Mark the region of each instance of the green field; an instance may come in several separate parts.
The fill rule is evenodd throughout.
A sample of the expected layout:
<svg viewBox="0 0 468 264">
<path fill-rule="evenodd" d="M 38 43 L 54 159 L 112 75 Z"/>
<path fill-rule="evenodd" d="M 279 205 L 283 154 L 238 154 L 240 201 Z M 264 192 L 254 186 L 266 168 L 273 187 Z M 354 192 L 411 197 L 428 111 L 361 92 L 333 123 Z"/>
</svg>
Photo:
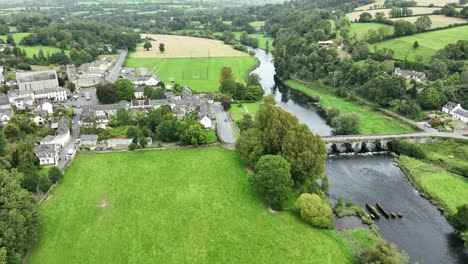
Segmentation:
<svg viewBox="0 0 468 264">
<path fill-rule="evenodd" d="M 405 156 L 401 156 L 399 161 L 406 169 L 410 171 L 410 176 L 422 189 L 426 193 L 434 199 L 451 214 L 455 213 L 457 207 L 468 203 L 468 179 L 458 175 L 449 172 L 444 169 L 422 161 Z"/>
<path fill-rule="evenodd" d="M 359 105 L 354 102 L 345 99 L 337 96 L 326 90 L 317 88 L 311 88 L 295 81 L 286 81 L 287 85 L 295 89 L 303 92 L 313 97 L 319 96 L 321 105 L 327 108 L 333 107 L 339 109 L 341 114 L 349 113 L 353 113 L 359 116 L 361 120 L 361 126 L 360 124 L 359 134 L 381 134 L 404 133 L 414 131 L 410 126 L 405 124 L 394 118 L 387 116 L 380 112 L 374 111 L 371 107 L 363 105 Z"/>
<path fill-rule="evenodd" d="M 266 35 L 255 33 L 257 34 L 250 34 L 248 35 L 259 40 L 259 48 L 265 50 L 266 46 L 266 42 L 268 39 L 269 43 L 269 51 L 272 52 L 276 49 L 275 48 L 273 45 L 274 40 L 272 37 L 264 36 Z M 241 37 L 242 32 L 234 32 L 235 34 L 235 38 L 238 40 L 240 40 L 240 35 Z"/>
<path fill-rule="evenodd" d="M 447 140 L 441 140 L 435 143 L 421 144 L 420 146 L 426 154 L 428 159 L 434 163 L 434 164 L 439 165 L 452 172 L 462 175 L 468 173 L 468 142 L 463 143 L 460 141 L 456 141 L 452 139 Z"/>
<path fill-rule="evenodd" d="M 257 198 L 248 182 L 246 171 L 238 153 L 220 148 L 200 148 L 195 149 L 152 151 L 129 153 L 79 154 L 67 172 L 62 183 L 53 192 L 51 197 L 40 206 L 41 225 L 40 239 L 30 256 L 29 263 L 331 263 L 352 263 L 351 248 L 337 233 L 327 230 L 316 229 L 302 222 L 297 215 L 291 212 L 271 214 Z"/>
<path fill-rule="evenodd" d="M 372 45 L 380 48 L 384 47 L 391 48 L 395 51 L 395 57 L 399 59 L 403 59 L 407 58 L 415 61 L 417 56 L 422 56 L 425 63 L 428 63 L 432 55 L 434 55 L 437 50 L 444 48 L 447 44 L 456 42 L 459 40 L 468 40 L 468 26 L 461 26 L 452 28 L 423 33 L 392 39 L 378 43 Z M 416 50 L 412 46 L 414 41 L 418 41 L 419 46 Z"/>
<path fill-rule="evenodd" d="M 256 57 L 245 57 L 224 57 L 202 58 L 172 58 L 168 59 L 148 58 L 128 58 L 125 63 L 125 67 L 131 67 L 135 68 L 146 67 L 154 74 L 158 75 L 166 84 L 170 84 L 170 78 L 174 78 L 175 82 L 189 87 L 198 92 L 214 92 L 219 90 L 219 77 L 221 69 L 225 66 L 231 67 L 238 81 L 243 81 L 257 63 Z"/>
<path fill-rule="evenodd" d="M 230 113 L 233 120 L 238 121 L 245 115 L 243 114 L 249 114 L 253 117 L 255 117 L 256 112 L 258 111 L 260 106 L 260 102 L 255 102 L 253 103 L 243 103 L 241 107 L 240 108 L 238 104 L 233 103 L 231 107 L 228 111 Z"/>
<path fill-rule="evenodd" d="M 379 28 L 385 28 L 387 29 L 389 34 L 393 34 L 394 31 L 392 26 L 387 25 L 378 23 L 351 23 L 350 32 L 350 36 L 353 36 L 356 32 L 358 39 L 363 40 L 366 34 L 368 33 L 369 29 L 373 29 L 377 31 L 377 33 Z"/>
<path fill-rule="evenodd" d="M 20 41 L 26 36 L 32 34 L 30 33 L 13 33 L 12 35 L 18 47 L 25 50 L 27 54 L 28 57 L 33 57 L 33 55 L 37 55 L 40 49 L 42 49 L 45 55 L 54 53 L 62 51 L 60 49 L 56 47 L 39 45 L 35 46 L 25 46 L 19 45 Z M 6 41 L 7 37 L 6 35 L 1 35 L 0 38 Z M 67 50 L 64 52 L 68 55 L 69 55 L 69 51 Z"/>
</svg>

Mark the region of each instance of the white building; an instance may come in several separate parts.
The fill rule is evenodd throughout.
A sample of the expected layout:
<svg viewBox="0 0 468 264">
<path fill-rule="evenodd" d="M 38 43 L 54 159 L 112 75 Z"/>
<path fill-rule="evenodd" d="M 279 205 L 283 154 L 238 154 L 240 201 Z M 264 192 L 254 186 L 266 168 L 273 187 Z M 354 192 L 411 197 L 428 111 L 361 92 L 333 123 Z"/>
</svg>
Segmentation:
<svg viewBox="0 0 468 264">
<path fill-rule="evenodd" d="M 44 90 L 39 90 L 35 91 L 34 97 L 37 99 L 48 99 L 56 101 L 65 101 L 67 98 L 67 91 L 65 88 L 57 87 L 55 88 L 51 88 Z"/>
<path fill-rule="evenodd" d="M 53 105 L 49 102 L 44 102 L 41 106 L 41 110 L 46 111 L 49 115 L 53 115 Z"/>
<path fill-rule="evenodd" d="M 58 148 L 53 144 L 43 144 L 39 145 L 36 145 L 33 150 L 33 151 L 38 158 L 41 166 L 48 165 L 57 165 L 59 160 L 58 153 Z"/>
<path fill-rule="evenodd" d="M 128 78 L 133 84 L 137 86 L 141 85 L 150 86 L 156 86 L 160 81 L 160 80 L 157 76 L 153 75 L 146 75 L 144 76 L 140 76 L 130 77 Z"/>
<path fill-rule="evenodd" d="M 0 93 L 0 122 L 2 126 L 5 126 L 10 120 L 13 115 L 13 111 L 12 111 L 8 96 L 2 93 Z"/>
<path fill-rule="evenodd" d="M 132 142 L 133 141 L 132 139 L 124 138 L 112 138 L 107 140 L 107 147 L 110 148 L 125 148 L 129 146 Z"/>
<path fill-rule="evenodd" d="M 203 118 L 201 118 L 200 122 L 204 127 L 206 129 L 211 129 L 212 127 L 212 122 L 210 118 L 206 116 L 203 116 Z"/>
<path fill-rule="evenodd" d="M 453 116 L 453 117 L 466 123 L 467 121 L 468 123 L 468 111 L 462 108 L 461 105 L 454 102 L 449 101 L 448 103 L 443 106 L 442 111 Z"/>
<path fill-rule="evenodd" d="M 8 92 L 8 99 L 9 97 L 10 104 L 15 105 L 17 109 L 22 110 L 26 109 L 26 107 L 30 107 L 33 106 L 35 100 L 34 93 L 33 91 L 27 90 L 12 90 Z"/>
<path fill-rule="evenodd" d="M 55 136 L 47 136 L 41 140 L 40 144 L 43 145 L 56 145 L 60 147 L 64 147 L 67 145 L 71 138 L 69 127 L 69 120 L 64 117 L 62 117 L 58 123 L 56 129 Z"/>
<path fill-rule="evenodd" d="M 52 88 L 60 87 L 59 86 L 56 70 L 48 70 L 46 71 L 20 72 L 17 72 L 16 75 L 18 86 L 20 90 L 25 90 L 40 91 Z"/>
</svg>

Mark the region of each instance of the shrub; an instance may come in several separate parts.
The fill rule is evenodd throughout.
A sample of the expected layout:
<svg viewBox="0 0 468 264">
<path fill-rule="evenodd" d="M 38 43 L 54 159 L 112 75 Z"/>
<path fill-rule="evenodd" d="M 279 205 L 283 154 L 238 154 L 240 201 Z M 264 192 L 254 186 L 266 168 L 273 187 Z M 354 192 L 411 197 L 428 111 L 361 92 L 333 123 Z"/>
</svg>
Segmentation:
<svg viewBox="0 0 468 264">
<path fill-rule="evenodd" d="M 256 172 L 250 179 L 251 183 L 267 204 L 268 203 L 273 209 L 281 209 L 283 202 L 287 200 L 290 191 L 293 185 L 293 180 L 291 179 L 290 166 L 289 162 L 280 156 L 274 155 L 265 155 L 260 158 L 255 167 Z"/>
<path fill-rule="evenodd" d="M 361 264 L 375 263 L 386 264 L 403 264 L 409 262 L 409 258 L 407 254 L 398 252 L 397 247 L 393 244 L 381 240 L 373 246 L 361 252 L 357 258 L 356 263 Z"/>
<path fill-rule="evenodd" d="M 336 134 L 342 135 L 353 134 L 357 134 L 359 130 L 359 128 L 361 121 L 359 117 L 353 113 L 349 114 L 345 114 L 340 116 L 338 116 L 332 119 L 331 125 L 335 128 Z"/>
<path fill-rule="evenodd" d="M 426 159 L 426 155 L 420 146 L 411 142 L 403 140 L 399 140 L 395 139 L 392 144 L 393 152 L 397 153 L 398 155 L 402 154 L 418 159 Z"/>
<path fill-rule="evenodd" d="M 129 144 L 128 149 L 131 151 L 133 151 L 137 149 L 138 147 L 138 145 L 134 143 L 130 143 L 132 144 Z"/>
<path fill-rule="evenodd" d="M 44 175 L 39 178 L 38 186 L 40 191 L 45 193 L 46 192 L 49 190 L 52 185 L 52 184 L 51 180 L 46 176 Z"/>
<path fill-rule="evenodd" d="M 58 181 L 62 179 L 63 175 L 62 171 L 58 168 L 59 167 L 54 166 L 49 169 L 48 174 L 49 180 L 54 184 L 58 182 Z"/>
<path fill-rule="evenodd" d="M 321 198 L 315 194 L 311 194 L 305 193 L 300 195 L 296 202 L 296 207 L 299 211 L 302 219 L 306 222 L 314 226 L 322 228 L 332 228 L 332 223 L 330 219 L 332 212 L 328 203 L 327 202 L 323 202 Z"/>
<path fill-rule="evenodd" d="M 465 204 L 457 208 L 457 213 L 454 214 L 451 219 L 454 226 L 456 228 L 460 230 L 468 230 L 468 204 Z"/>
</svg>

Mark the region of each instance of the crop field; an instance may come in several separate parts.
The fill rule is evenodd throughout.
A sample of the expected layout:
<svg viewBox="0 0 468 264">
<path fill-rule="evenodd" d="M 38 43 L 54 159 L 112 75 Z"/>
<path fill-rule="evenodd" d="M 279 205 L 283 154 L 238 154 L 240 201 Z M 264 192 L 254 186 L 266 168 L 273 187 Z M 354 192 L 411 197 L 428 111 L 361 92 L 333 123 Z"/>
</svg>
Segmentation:
<svg viewBox="0 0 468 264">
<path fill-rule="evenodd" d="M 431 28 L 440 28 L 455 24 L 463 24 L 468 23 L 466 19 L 455 17 L 449 17 L 442 15 L 429 15 L 429 16 L 431 20 L 432 24 Z M 401 19 L 414 23 L 419 17 L 420 16 L 411 16 L 413 17 L 397 18 L 392 18 L 393 21 Z"/>
<path fill-rule="evenodd" d="M 194 149 L 97 154 L 79 154 L 67 172 L 62 183 L 53 192 L 51 197 L 39 207 L 41 219 L 40 239 L 29 258 L 29 263 L 266 263 L 352 263 L 350 246 L 334 231 L 316 229 L 302 222 L 296 214 L 289 212 L 271 214 L 257 198 L 248 182 L 247 173 L 238 153 L 220 148 L 200 148 Z"/>
<path fill-rule="evenodd" d="M 428 14 L 432 14 L 434 10 L 439 10 L 440 8 L 419 7 L 412 7 L 408 9 L 410 9 L 413 11 L 413 15 Z M 389 16 L 390 9 L 386 8 L 388 9 L 381 9 L 369 10 L 365 11 L 366 12 L 370 13 L 374 17 L 377 12 L 384 12 L 386 17 L 388 18 Z M 345 15 L 352 21 L 359 20 L 359 17 L 361 13 L 365 12 L 363 11 L 359 11 L 355 12 L 352 12 Z"/>
<path fill-rule="evenodd" d="M 286 81 L 287 85 L 295 89 L 314 97 L 320 97 L 320 101 L 321 105 L 327 108 L 333 107 L 339 109 L 341 114 L 353 113 L 360 117 L 361 123 L 359 130 L 359 134 L 381 134 L 404 133 L 414 131 L 410 126 L 405 124 L 394 118 L 387 116 L 380 112 L 372 110 L 371 106 L 364 106 L 337 96 L 329 91 L 326 91 L 320 88 L 315 89 L 295 81 Z"/>
<path fill-rule="evenodd" d="M 248 56 L 248 54 L 234 49 L 230 46 L 225 44 L 220 41 L 208 39 L 190 37 L 186 36 L 164 35 L 146 34 L 142 34 L 141 37 L 149 37 L 153 39 L 152 44 L 153 48 L 148 51 L 144 50 L 143 46 L 139 45 L 136 52 L 131 53 L 129 56 L 132 58 L 186 58 L 209 57 L 243 57 Z M 165 43 L 165 52 L 162 54 L 159 50 L 159 43 Z"/>
<path fill-rule="evenodd" d="M 411 176 L 422 189 L 452 214 L 456 212 L 456 208 L 464 204 L 468 203 L 468 195 L 462 195 L 468 193 L 468 179 L 458 175 L 449 172 L 444 169 L 424 162 L 419 160 L 404 156 L 400 156 L 400 161 L 403 165 L 406 168 L 411 172 Z"/>
<path fill-rule="evenodd" d="M 355 34 L 356 32 L 358 39 L 363 39 L 370 29 L 374 29 L 374 30 L 378 31 L 379 28 L 385 28 L 388 32 L 389 34 L 393 34 L 394 31 L 392 26 L 387 25 L 378 23 L 365 23 L 353 22 L 355 23 L 351 23 L 350 31 L 350 35 L 353 36 L 354 32 Z"/>
<path fill-rule="evenodd" d="M 395 51 L 395 57 L 399 59 L 403 59 L 407 58 L 411 60 L 416 60 L 417 56 L 423 56 L 423 62 L 427 63 L 437 50 L 444 48 L 447 44 L 456 42 L 459 40 L 468 40 L 468 26 L 461 26 L 452 28 L 417 34 L 413 35 L 396 38 L 374 44 L 372 45 L 382 49 L 384 47 L 391 48 Z M 412 46 L 414 41 L 418 41 L 419 46 L 416 50 Z"/>
<path fill-rule="evenodd" d="M 256 57 L 246 56 L 248 57 L 232 57 L 202 58 L 170 58 L 166 59 L 150 58 L 128 58 L 125 63 L 125 66 L 135 68 L 145 67 L 149 69 L 151 74 L 155 74 L 161 78 L 163 82 L 169 85 L 172 79 L 177 83 L 188 86 L 198 92 L 211 92 L 218 91 L 219 87 L 219 77 L 221 69 L 225 66 L 231 68 L 238 81 L 243 82 L 245 78 L 257 63 Z"/>
<path fill-rule="evenodd" d="M 32 33 L 13 33 L 12 36 L 14 40 L 18 47 L 25 50 L 28 57 L 33 57 L 33 55 L 37 55 L 40 50 L 42 49 L 45 55 L 50 54 L 61 51 L 60 49 L 56 47 L 39 45 L 33 46 L 25 46 L 19 45 L 20 41 L 26 36 L 30 35 Z M 6 42 L 7 36 L 5 35 L 0 35 L 0 39 L 2 39 Z M 69 50 L 64 52 L 68 55 L 69 54 Z"/>
</svg>

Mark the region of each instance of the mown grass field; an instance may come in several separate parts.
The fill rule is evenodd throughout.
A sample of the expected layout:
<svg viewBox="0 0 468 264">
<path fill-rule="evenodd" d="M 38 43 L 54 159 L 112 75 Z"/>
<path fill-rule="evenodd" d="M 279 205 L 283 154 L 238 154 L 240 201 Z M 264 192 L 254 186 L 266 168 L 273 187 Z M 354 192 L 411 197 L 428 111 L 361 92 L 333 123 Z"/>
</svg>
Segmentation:
<svg viewBox="0 0 468 264">
<path fill-rule="evenodd" d="M 337 96 L 328 91 L 321 89 L 315 89 L 304 85 L 295 81 L 287 81 L 286 84 L 292 88 L 303 92 L 310 96 L 316 97 L 320 97 L 320 102 L 323 107 L 327 108 L 331 108 L 333 107 L 339 109 L 341 114 L 353 113 L 360 117 L 361 123 L 359 130 L 359 134 L 381 134 L 404 133 L 414 131 L 410 126 L 405 124 L 394 118 L 387 116 L 380 112 L 374 111 L 371 107 L 363 105 L 359 105 L 356 103 Z"/>
<path fill-rule="evenodd" d="M 412 158 L 405 156 L 401 156 L 399 161 L 404 167 L 410 171 L 410 176 L 422 189 L 425 192 L 438 202 L 451 214 L 456 213 L 456 208 L 464 204 L 468 203 L 468 179 L 456 174 L 451 173 L 440 167 Z"/>
<path fill-rule="evenodd" d="M 200 148 L 195 149 L 99 154 L 79 154 L 67 172 L 62 183 L 52 192 L 52 197 L 40 206 L 41 224 L 40 239 L 30 256 L 29 263 L 352 263 L 351 249 L 336 232 L 316 229 L 304 223 L 294 214 L 290 212 L 271 214 L 257 198 L 248 182 L 246 171 L 238 153 L 220 148 Z"/>
<path fill-rule="evenodd" d="M 409 36 L 401 37 L 373 44 L 378 48 L 384 48 L 382 47 L 392 48 L 395 52 L 395 57 L 399 59 L 403 59 L 407 58 L 412 60 L 416 60 L 417 56 L 422 56 L 425 63 L 429 62 L 430 58 L 440 49 L 444 48 L 447 44 L 456 42 L 459 40 L 468 40 L 468 26 L 461 26 L 452 28 L 417 34 Z M 412 46 L 414 41 L 418 41 L 419 46 L 416 50 Z"/>
<path fill-rule="evenodd" d="M 255 57 L 246 56 L 248 57 L 233 57 L 201 58 L 171 58 L 167 59 L 151 58 L 127 58 L 124 66 L 135 68 L 145 67 L 158 76 L 168 85 L 172 77 L 176 83 L 188 86 L 198 92 L 211 92 L 218 91 L 219 87 L 219 77 L 221 70 L 224 66 L 231 67 L 238 81 L 244 81 L 245 78 L 255 66 L 258 63 Z"/>
<path fill-rule="evenodd" d="M 19 45 L 20 41 L 26 36 L 30 35 L 32 33 L 13 33 L 12 35 L 14 39 L 14 40 L 18 47 L 25 50 L 27 54 L 28 57 L 33 57 L 33 55 L 37 55 L 40 50 L 42 49 L 45 55 L 54 53 L 62 51 L 60 49 L 56 47 L 39 45 L 33 46 L 27 46 Z M 1 35 L 0 38 L 6 41 L 7 37 L 6 35 Z M 64 52 L 68 55 L 69 51 L 68 50 Z"/>
<path fill-rule="evenodd" d="M 350 36 L 353 36 L 356 32 L 358 39 L 363 40 L 365 36 L 371 28 L 378 32 L 379 27 L 380 28 L 384 28 L 388 31 L 389 35 L 394 33 L 393 27 L 388 25 L 377 23 L 362 23 L 354 22 L 356 23 L 351 23 L 350 32 Z"/>
</svg>

